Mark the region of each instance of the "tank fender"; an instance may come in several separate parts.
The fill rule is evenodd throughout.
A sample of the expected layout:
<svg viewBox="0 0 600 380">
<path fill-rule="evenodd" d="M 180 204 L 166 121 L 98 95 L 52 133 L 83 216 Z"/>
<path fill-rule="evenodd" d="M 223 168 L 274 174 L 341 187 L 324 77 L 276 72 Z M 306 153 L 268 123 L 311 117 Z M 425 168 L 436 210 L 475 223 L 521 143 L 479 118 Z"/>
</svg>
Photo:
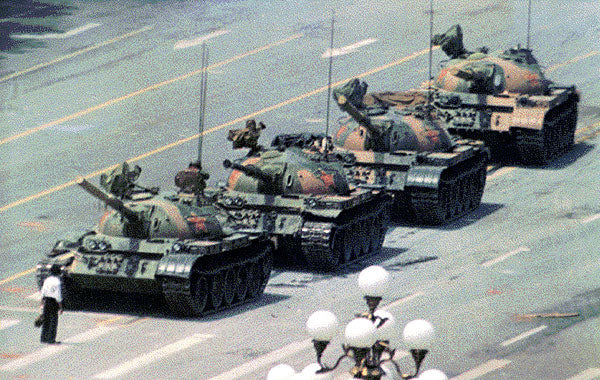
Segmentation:
<svg viewBox="0 0 600 380">
<path fill-rule="evenodd" d="M 446 167 L 432 166 L 417 166 L 410 169 L 407 175 L 406 184 L 406 188 L 415 187 L 435 189 L 438 188 L 441 176 Z"/>
<path fill-rule="evenodd" d="M 341 209 L 308 209 L 310 210 L 305 210 L 306 214 L 307 214 L 318 217 L 331 218 L 336 218 L 341 214 L 343 210 Z"/>
<path fill-rule="evenodd" d="M 192 269 L 193 265 L 197 258 L 201 257 L 203 255 L 183 254 L 171 254 L 163 257 L 159 262 L 155 276 L 165 276 L 183 278 L 188 278 Z"/>
</svg>

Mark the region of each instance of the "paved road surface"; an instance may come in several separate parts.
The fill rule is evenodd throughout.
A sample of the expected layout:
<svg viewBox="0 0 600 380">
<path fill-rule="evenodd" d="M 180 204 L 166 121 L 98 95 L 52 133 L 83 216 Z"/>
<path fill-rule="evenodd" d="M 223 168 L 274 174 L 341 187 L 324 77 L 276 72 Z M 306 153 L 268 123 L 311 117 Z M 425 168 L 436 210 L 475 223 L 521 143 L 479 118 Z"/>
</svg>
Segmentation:
<svg viewBox="0 0 600 380">
<path fill-rule="evenodd" d="M 372 90 L 410 88 L 427 79 L 427 2 L 393 2 L 374 0 L 365 8 L 362 2 L 260 1 L 216 1 L 209 2 L 175 1 L 70 2 L 65 6 L 11 8 L 0 20 L 0 163 L 0 378 L 36 379 L 133 378 L 263 379 L 271 366 L 286 361 L 298 369 L 315 360 L 303 323 L 315 309 L 332 309 L 343 322 L 364 307 L 355 284 L 359 270 L 374 263 L 391 270 L 393 286 L 384 301 L 401 326 L 413 318 L 428 318 L 437 328 L 439 338 L 423 368 L 439 368 L 457 379 L 600 379 L 600 263 L 597 249 L 600 207 L 597 195 L 600 175 L 596 135 L 600 127 L 600 55 L 598 46 L 600 10 L 595 1 L 535 1 L 531 43 L 553 80 L 578 86 L 582 94 L 576 149 L 541 169 L 506 165 L 490 171 L 482 206 L 475 212 L 443 228 L 420 228 L 402 225 L 389 228 L 382 254 L 330 275 L 276 269 L 261 301 L 196 321 L 169 317 L 159 300 L 115 306 L 105 299 L 93 310 L 64 313 L 59 324 L 60 346 L 42 346 L 31 323 L 37 311 L 36 288 L 31 269 L 55 240 L 71 231 L 94 225 L 103 209 L 73 184 L 78 175 L 96 175 L 119 162 L 132 159 L 144 169 L 140 182 L 172 189 L 172 175 L 193 159 L 196 153 L 201 42 L 207 41 L 210 48 L 210 74 L 204 164 L 214 183 L 227 177 L 219 162 L 234 155 L 226 139 L 227 128 L 240 126 L 252 116 L 267 123 L 263 142 L 283 131 L 324 130 L 328 44 L 331 9 L 336 15 L 334 82 L 364 74 Z M 526 40 L 526 1 L 440 1 L 436 2 L 436 31 L 459 21 L 464 26 L 466 47 L 504 48 Z M 526 318 L 526 314 L 577 313 L 571 318 Z M 328 363 L 340 352 L 336 342 L 325 354 Z M 435 65 L 444 58 L 441 52 L 434 52 Z M 342 114 L 335 108 L 334 120 Z"/>
</svg>

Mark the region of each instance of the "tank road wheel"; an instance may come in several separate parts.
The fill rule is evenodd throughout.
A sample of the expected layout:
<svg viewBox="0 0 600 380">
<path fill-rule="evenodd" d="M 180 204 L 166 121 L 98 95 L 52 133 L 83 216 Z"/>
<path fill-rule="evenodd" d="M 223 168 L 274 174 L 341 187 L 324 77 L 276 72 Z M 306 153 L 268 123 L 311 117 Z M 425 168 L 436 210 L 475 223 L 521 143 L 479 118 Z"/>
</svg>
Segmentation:
<svg viewBox="0 0 600 380">
<path fill-rule="evenodd" d="M 247 299 L 251 299 L 257 297 L 259 294 L 261 286 L 261 280 L 259 272 L 258 263 L 250 263 L 247 268 L 246 274 L 247 280 Z"/>
<path fill-rule="evenodd" d="M 225 288 L 225 275 L 224 271 L 219 271 L 213 275 L 210 282 L 210 288 L 209 299 L 212 306 L 214 310 L 218 310 L 222 306 L 224 298 Z"/>
<path fill-rule="evenodd" d="M 247 271 L 242 265 L 241 267 L 237 268 L 235 275 L 235 298 L 236 302 L 242 302 L 246 297 L 248 292 Z"/>
<path fill-rule="evenodd" d="M 209 293 L 208 284 L 206 277 L 200 273 L 196 273 L 192 278 L 191 288 L 192 296 L 192 307 L 195 315 L 199 315 L 203 313 L 206 308 L 208 301 L 208 297 Z"/>
<path fill-rule="evenodd" d="M 233 268 L 230 268 L 224 271 L 224 302 L 226 306 L 231 306 L 235 298 L 237 281 L 236 280 L 236 274 Z"/>
</svg>

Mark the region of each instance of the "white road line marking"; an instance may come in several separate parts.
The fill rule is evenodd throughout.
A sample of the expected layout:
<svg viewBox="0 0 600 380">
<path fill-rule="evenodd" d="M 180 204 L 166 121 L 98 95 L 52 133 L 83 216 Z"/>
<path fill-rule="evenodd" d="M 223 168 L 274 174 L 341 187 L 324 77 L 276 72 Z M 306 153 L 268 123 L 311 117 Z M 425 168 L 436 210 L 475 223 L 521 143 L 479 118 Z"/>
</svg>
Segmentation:
<svg viewBox="0 0 600 380">
<path fill-rule="evenodd" d="M 313 346 L 311 338 L 300 342 L 294 342 L 282 348 L 264 355 L 253 360 L 245 363 L 231 370 L 216 376 L 208 380 L 233 380 L 244 377 L 255 372 L 261 368 L 275 363 L 286 357 L 290 356 L 298 352 L 312 347 Z"/>
<path fill-rule="evenodd" d="M 70 37 L 84 32 L 90 29 L 96 28 L 102 24 L 96 23 L 90 23 L 81 27 L 73 29 L 63 33 L 50 33 L 38 35 L 34 34 L 15 34 L 11 35 L 11 38 L 18 39 L 62 39 Z"/>
<path fill-rule="evenodd" d="M 9 362 L 0 367 L 0 371 L 13 371 L 29 365 L 43 360 L 51 356 L 72 348 L 72 344 L 84 343 L 93 340 L 119 327 L 115 326 L 112 326 L 110 327 L 98 327 L 84 332 L 64 340 L 63 339 L 63 344 L 47 346 L 22 357 Z"/>
<path fill-rule="evenodd" d="M 26 297 L 29 299 L 36 300 L 36 301 L 40 301 L 42 297 L 41 298 L 41 293 L 38 291 Z"/>
<path fill-rule="evenodd" d="M 97 379 L 112 379 L 121 376 L 148 364 L 162 359 L 177 352 L 184 350 L 192 346 L 214 337 L 213 335 L 201 334 L 196 334 L 165 346 L 161 348 L 122 363 L 113 368 L 98 374 L 93 377 Z"/>
<path fill-rule="evenodd" d="M 76 315 L 89 317 L 94 318 L 110 318 L 119 316 L 118 314 L 102 313 L 74 311 L 65 311 L 64 314 L 69 315 Z M 41 309 L 37 308 L 14 307 L 6 306 L 0 306 L 1 311 L 15 312 L 30 313 L 39 313 Z"/>
<path fill-rule="evenodd" d="M 348 54 L 353 52 L 362 47 L 374 43 L 378 39 L 370 38 L 368 39 L 362 40 L 353 44 L 345 46 L 340 48 L 328 49 L 322 54 L 321 58 L 328 58 L 331 56 L 338 56 Z"/>
<path fill-rule="evenodd" d="M 581 372 L 575 376 L 569 378 L 566 380 L 590 380 L 595 379 L 600 377 L 600 368 L 590 368 L 586 370 Z"/>
<path fill-rule="evenodd" d="M 481 365 L 459 375 L 450 379 L 451 380 L 470 380 L 475 379 L 488 373 L 499 369 L 504 367 L 512 361 L 507 360 L 503 360 L 493 359 Z"/>
<path fill-rule="evenodd" d="M 418 297 L 424 296 L 425 294 L 426 293 L 420 291 L 395 301 L 389 304 L 382 307 L 382 309 L 386 309 L 395 307 L 399 305 L 407 302 Z"/>
<path fill-rule="evenodd" d="M 20 323 L 20 320 L 8 319 L 0 319 L 0 330 L 2 330 L 10 327 Z"/>
<path fill-rule="evenodd" d="M 174 50 L 177 50 L 186 48 L 196 46 L 210 39 L 229 33 L 228 30 L 221 29 L 213 32 L 193 39 L 187 40 L 181 40 L 176 42 L 174 46 Z"/>
<path fill-rule="evenodd" d="M 589 223 L 598 219 L 600 219 L 600 214 L 596 214 L 589 217 L 582 219 L 581 218 L 581 223 L 585 224 Z"/>
<path fill-rule="evenodd" d="M 500 256 L 494 259 L 482 263 L 482 266 L 487 267 L 489 267 L 493 265 L 503 261 L 515 255 L 516 254 L 523 252 L 528 252 L 531 250 L 527 247 L 519 247 L 519 248 Z"/>
<path fill-rule="evenodd" d="M 308 118 L 304 120 L 308 123 L 321 123 L 325 122 L 325 119 L 321 118 Z"/>
<path fill-rule="evenodd" d="M 528 337 L 546 329 L 547 328 L 546 324 L 538 327 L 523 333 L 511 339 L 505 341 L 501 343 L 501 346 L 505 347 L 509 345 L 513 344 Z"/>
</svg>

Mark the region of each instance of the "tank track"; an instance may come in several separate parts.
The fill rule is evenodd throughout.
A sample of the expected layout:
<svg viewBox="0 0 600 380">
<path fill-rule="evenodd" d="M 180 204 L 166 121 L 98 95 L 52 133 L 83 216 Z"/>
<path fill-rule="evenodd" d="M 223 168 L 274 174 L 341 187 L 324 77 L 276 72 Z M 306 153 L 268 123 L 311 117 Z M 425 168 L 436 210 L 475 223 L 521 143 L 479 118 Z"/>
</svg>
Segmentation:
<svg viewBox="0 0 600 380">
<path fill-rule="evenodd" d="M 545 118 L 542 130 L 534 130 L 522 128 L 515 128 L 512 130 L 514 138 L 515 146 L 521 157 L 522 163 L 530 165 L 542 165 L 555 158 L 569 151 L 573 147 L 575 134 L 577 123 L 577 104 L 572 96 L 569 100 L 549 111 Z"/>
<path fill-rule="evenodd" d="M 334 271 L 340 267 L 378 253 L 382 246 L 387 226 L 387 204 L 382 208 L 378 202 L 361 208 L 361 214 L 355 213 L 335 222 L 327 221 L 306 221 L 301 230 L 301 254 L 309 266 L 320 271 Z"/>
<path fill-rule="evenodd" d="M 397 198 L 396 207 L 397 211 L 402 212 L 402 207 L 408 206 L 410 210 L 408 214 L 418 223 L 434 225 L 440 225 L 462 216 L 477 208 L 480 204 L 485 185 L 487 173 L 487 156 L 482 153 L 473 157 L 443 171 L 439 182 L 439 186 L 435 189 L 410 186 L 406 195 Z"/>
<path fill-rule="evenodd" d="M 228 309 L 244 303 L 258 299 L 263 293 L 270 276 L 273 260 L 271 243 L 265 242 L 264 244 L 241 248 L 232 256 L 236 258 L 226 265 L 221 265 L 217 263 L 196 263 L 189 278 L 165 277 L 161 279 L 163 294 L 169 307 L 176 315 L 198 317 Z M 255 252 L 249 252 L 250 248 Z"/>
</svg>

